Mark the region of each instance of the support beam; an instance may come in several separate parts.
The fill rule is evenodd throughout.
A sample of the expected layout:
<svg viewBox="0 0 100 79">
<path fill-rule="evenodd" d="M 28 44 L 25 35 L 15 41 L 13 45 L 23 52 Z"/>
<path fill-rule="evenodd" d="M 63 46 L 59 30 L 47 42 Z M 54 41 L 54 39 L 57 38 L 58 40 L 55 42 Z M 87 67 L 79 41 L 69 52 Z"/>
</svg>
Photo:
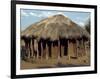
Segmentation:
<svg viewBox="0 0 100 79">
<path fill-rule="evenodd" d="M 73 44 L 73 48 L 74 52 L 73 50 L 74 54 L 74 57 L 77 57 L 77 49 L 76 44 L 76 40 L 74 40 Z"/>
<path fill-rule="evenodd" d="M 85 55 L 87 55 L 88 51 L 87 53 L 87 42 L 85 40 L 84 45 L 85 43 L 85 49 L 84 47 L 85 51 Z"/>
<path fill-rule="evenodd" d="M 63 43 L 62 39 L 60 42 L 61 50 L 61 57 L 65 56 L 64 55 L 64 47 L 62 41 Z"/>
<path fill-rule="evenodd" d="M 83 56 L 87 55 L 86 54 L 85 50 L 85 46 L 84 39 L 82 39 L 83 43 Z"/>
<path fill-rule="evenodd" d="M 28 58 L 30 58 L 30 43 L 29 45 L 30 42 L 28 40 L 28 45 L 27 49 L 28 53 L 27 51 L 28 55 Z"/>
<path fill-rule="evenodd" d="M 25 51 L 24 55 L 25 59 L 28 58 L 28 45 L 26 41 L 27 40 L 24 40 L 25 46 Z"/>
<path fill-rule="evenodd" d="M 46 59 L 50 58 L 48 57 L 49 55 L 49 50 L 48 52 L 49 48 L 47 44 L 47 41 L 46 43 Z"/>
<path fill-rule="evenodd" d="M 76 41 L 78 42 L 78 57 L 81 57 L 82 50 L 81 49 L 81 40 Z"/>
<path fill-rule="evenodd" d="M 42 44 L 43 42 L 41 40 L 40 44 L 41 48 L 41 60 L 43 57 L 43 45 Z"/>
<path fill-rule="evenodd" d="M 60 43 L 60 57 L 62 57 L 61 50 L 61 40 Z"/>
<path fill-rule="evenodd" d="M 66 39 L 64 39 L 64 56 L 67 56 L 68 52 L 68 40 Z"/>
<path fill-rule="evenodd" d="M 49 54 L 50 59 L 52 56 L 52 43 L 50 41 L 50 47 L 49 51 L 50 49 Z"/>
<path fill-rule="evenodd" d="M 33 57 L 33 51 L 34 53 L 33 48 L 33 42 L 31 38 L 31 45 L 30 43 L 31 51 L 31 57 Z"/>
<path fill-rule="evenodd" d="M 38 47 L 39 55 L 39 59 L 41 56 L 41 41 L 39 41 L 38 43 Z"/>
<path fill-rule="evenodd" d="M 35 59 L 35 55 L 34 50 L 35 52 L 34 47 L 34 39 L 32 39 L 32 47 L 33 53 L 32 54 Z"/>
<path fill-rule="evenodd" d="M 70 61 L 70 53 L 71 55 L 70 48 L 70 43 L 68 39 L 68 58 Z"/>
<path fill-rule="evenodd" d="M 61 57 L 61 50 L 60 41 L 58 41 L 58 59 L 62 58 Z"/>
<path fill-rule="evenodd" d="M 43 58 L 46 58 L 46 43 L 44 39 L 42 42 L 43 52 L 42 56 L 43 54 Z"/>
<path fill-rule="evenodd" d="M 48 54 L 51 59 L 51 52 L 52 54 L 51 47 L 51 43 L 50 39 L 47 43 L 48 49 Z"/>
<path fill-rule="evenodd" d="M 82 40 L 80 40 L 81 44 L 80 42 L 80 57 L 82 57 L 83 53 L 83 49 Z"/>
<path fill-rule="evenodd" d="M 51 42 L 51 56 L 53 59 L 53 42 Z"/>
<path fill-rule="evenodd" d="M 78 58 L 79 48 L 79 43 L 77 39 L 76 40 L 76 55 Z"/>
<path fill-rule="evenodd" d="M 39 54 L 38 49 L 38 43 L 36 39 L 34 41 L 34 48 L 35 52 L 34 52 L 37 59 L 38 59 Z"/>
</svg>

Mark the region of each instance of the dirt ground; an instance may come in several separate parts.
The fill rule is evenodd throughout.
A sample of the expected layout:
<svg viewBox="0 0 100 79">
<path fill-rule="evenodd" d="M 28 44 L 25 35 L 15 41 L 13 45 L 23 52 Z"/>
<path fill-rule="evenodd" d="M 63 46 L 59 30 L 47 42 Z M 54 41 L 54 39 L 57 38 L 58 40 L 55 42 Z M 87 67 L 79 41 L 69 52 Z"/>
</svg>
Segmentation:
<svg viewBox="0 0 100 79">
<path fill-rule="evenodd" d="M 85 56 L 84 56 L 76 58 L 69 58 L 68 56 L 64 56 L 64 57 L 58 59 L 56 58 L 52 58 L 46 59 L 44 58 L 40 59 L 36 59 L 32 58 L 27 61 L 21 60 L 20 64 L 21 62 L 21 69 L 30 69 L 43 68 L 50 68 L 63 67 L 72 67 L 85 66 L 89 66 L 90 64 L 90 54 L 89 53 Z"/>
</svg>

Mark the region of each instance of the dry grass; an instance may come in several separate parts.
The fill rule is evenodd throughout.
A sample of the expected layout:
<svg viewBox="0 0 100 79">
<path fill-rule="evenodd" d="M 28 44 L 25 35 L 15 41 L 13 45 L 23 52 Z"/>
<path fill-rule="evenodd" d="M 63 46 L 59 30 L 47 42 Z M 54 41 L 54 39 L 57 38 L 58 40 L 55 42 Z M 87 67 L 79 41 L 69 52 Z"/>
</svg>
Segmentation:
<svg viewBox="0 0 100 79">
<path fill-rule="evenodd" d="M 46 39 L 50 38 L 50 40 L 55 41 L 53 40 L 58 40 L 60 38 L 72 39 L 73 38 L 80 38 L 84 37 L 89 38 L 89 33 L 84 29 L 74 22 L 67 17 L 63 15 L 54 15 L 54 16 L 46 18 L 47 19 L 43 20 L 31 25 L 22 32 L 21 31 L 21 36 L 27 37 L 31 37 L 32 36 L 37 37 L 37 39 L 43 38 Z"/>
</svg>

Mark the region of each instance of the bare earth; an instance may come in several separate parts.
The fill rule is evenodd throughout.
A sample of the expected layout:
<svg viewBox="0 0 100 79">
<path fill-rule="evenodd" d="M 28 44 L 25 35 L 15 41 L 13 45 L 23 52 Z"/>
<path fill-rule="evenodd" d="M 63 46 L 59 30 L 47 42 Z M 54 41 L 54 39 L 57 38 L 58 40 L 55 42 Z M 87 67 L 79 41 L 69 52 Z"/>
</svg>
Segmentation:
<svg viewBox="0 0 100 79">
<path fill-rule="evenodd" d="M 39 68 L 49 68 L 62 67 L 75 67 L 79 66 L 77 67 L 82 66 L 89 66 L 90 64 L 90 55 L 85 56 L 76 58 L 72 58 L 66 57 L 66 56 L 59 59 L 50 59 L 52 58 L 46 59 L 41 58 L 43 59 L 34 59 L 32 58 L 27 61 L 21 60 L 21 69 L 32 69 L 36 68 L 34 69 Z"/>
</svg>

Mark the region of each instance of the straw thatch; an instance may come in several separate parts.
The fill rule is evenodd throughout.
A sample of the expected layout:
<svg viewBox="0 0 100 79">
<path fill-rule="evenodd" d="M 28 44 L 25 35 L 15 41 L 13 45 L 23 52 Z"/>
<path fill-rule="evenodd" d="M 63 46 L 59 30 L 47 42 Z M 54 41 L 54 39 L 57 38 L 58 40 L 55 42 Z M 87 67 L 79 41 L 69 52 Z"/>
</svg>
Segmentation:
<svg viewBox="0 0 100 79">
<path fill-rule="evenodd" d="M 60 15 L 55 15 L 47 18 L 43 20 L 41 20 L 41 21 L 31 25 L 27 28 L 21 33 L 21 36 L 30 37 L 35 36 L 33 37 L 37 37 L 37 39 L 44 38 L 42 39 L 47 39 L 49 38 L 51 40 L 57 40 L 61 38 L 72 39 L 74 38 L 75 39 L 84 37 L 89 38 L 89 33 L 84 29 L 77 24 L 72 21 L 67 17 L 64 16 L 64 15 L 58 14 Z"/>
</svg>

